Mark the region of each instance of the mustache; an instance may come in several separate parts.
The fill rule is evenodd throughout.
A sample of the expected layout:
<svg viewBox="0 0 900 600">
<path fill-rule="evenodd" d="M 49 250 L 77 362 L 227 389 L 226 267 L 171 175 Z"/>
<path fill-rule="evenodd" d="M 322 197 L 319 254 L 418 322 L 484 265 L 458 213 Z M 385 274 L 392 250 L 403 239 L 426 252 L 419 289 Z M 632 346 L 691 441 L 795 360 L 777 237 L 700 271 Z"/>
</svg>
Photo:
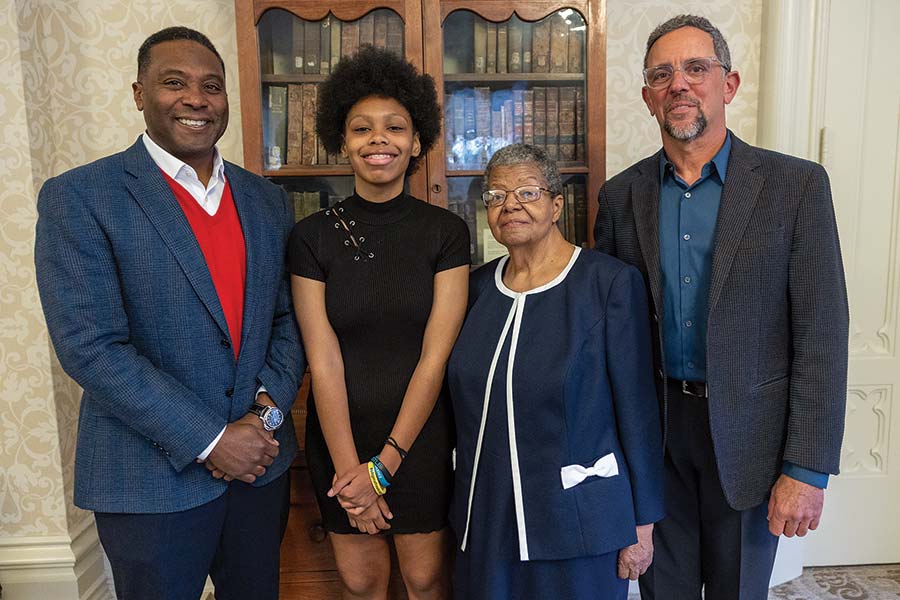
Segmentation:
<svg viewBox="0 0 900 600">
<path fill-rule="evenodd" d="M 697 99 L 686 97 L 677 97 L 665 104 L 664 108 L 665 112 L 670 112 L 674 104 L 688 104 L 694 107 L 699 107 L 700 103 Z"/>
</svg>

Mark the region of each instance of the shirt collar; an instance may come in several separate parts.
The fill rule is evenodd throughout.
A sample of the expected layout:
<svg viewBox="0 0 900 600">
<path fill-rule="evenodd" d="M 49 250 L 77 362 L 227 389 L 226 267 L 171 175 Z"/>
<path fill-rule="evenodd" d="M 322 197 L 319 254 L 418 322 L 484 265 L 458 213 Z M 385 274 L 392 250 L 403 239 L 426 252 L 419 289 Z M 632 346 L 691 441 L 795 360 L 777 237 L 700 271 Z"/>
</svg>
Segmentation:
<svg viewBox="0 0 900 600">
<path fill-rule="evenodd" d="M 166 151 L 154 141 L 152 139 L 146 131 L 141 136 L 146 149 L 153 160 L 162 171 L 171 178 L 177 180 L 180 173 L 184 170 L 194 178 L 198 179 L 196 172 L 192 167 Z M 217 147 L 214 147 L 213 167 L 211 180 L 224 181 L 224 162 Z"/>
<path fill-rule="evenodd" d="M 726 174 L 732 143 L 731 136 L 731 132 L 727 131 L 726 138 L 722 146 L 714 156 L 711 161 L 704 166 L 704 176 L 706 176 L 711 164 L 715 169 L 715 171 L 718 175 L 720 183 L 724 185 Z M 660 154 L 659 173 L 660 177 L 660 181 L 663 181 L 667 172 L 667 167 L 672 166 L 670 171 L 674 176 L 674 165 L 668 159 L 664 150 Z"/>
</svg>

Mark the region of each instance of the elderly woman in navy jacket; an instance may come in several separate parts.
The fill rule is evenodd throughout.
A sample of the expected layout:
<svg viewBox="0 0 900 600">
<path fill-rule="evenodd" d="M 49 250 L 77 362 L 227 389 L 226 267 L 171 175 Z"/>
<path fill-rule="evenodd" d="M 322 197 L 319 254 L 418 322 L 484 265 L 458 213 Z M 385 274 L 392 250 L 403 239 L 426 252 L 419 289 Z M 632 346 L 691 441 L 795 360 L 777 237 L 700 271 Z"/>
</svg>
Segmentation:
<svg viewBox="0 0 900 600">
<path fill-rule="evenodd" d="M 508 249 L 509 255 L 487 264 L 471 275 L 469 312 L 449 362 L 449 381 L 457 427 L 455 490 L 450 518 L 459 539 L 454 583 L 456 598 L 493 600 L 522 598 L 615 599 L 627 597 L 627 579 L 636 579 L 652 560 L 652 524 L 663 516 L 661 434 L 652 374 L 647 301 L 642 277 L 636 269 L 610 256 L 573 246 L 564 239 L 556 225 L 564 202 L 559 172 L 553 160 L 539 147 L 517 144 L 497 151 L 487 165 L 483 198 L 492 235 Z"/>
</svg>

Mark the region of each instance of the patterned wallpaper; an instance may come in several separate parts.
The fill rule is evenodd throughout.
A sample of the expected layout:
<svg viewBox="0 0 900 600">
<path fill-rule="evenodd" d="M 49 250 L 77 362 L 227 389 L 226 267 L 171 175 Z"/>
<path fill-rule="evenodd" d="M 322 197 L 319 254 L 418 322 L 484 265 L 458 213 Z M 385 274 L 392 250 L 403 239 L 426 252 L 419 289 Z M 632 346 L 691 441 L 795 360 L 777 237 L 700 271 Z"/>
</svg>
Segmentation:
<svg viewBox="0 0 900 600">
<path fill-rule="evenodd" d="M 726 110 L 728 126 L 740 137 L 750 143 L 755 143 L 756 131 L 762 13 L 762 0 L 607 0 L 607 165 L 606 176 L 611 177 L 637 161 L 656 152 L 661 146 L 658 124 L 649 114 L 641 98 L 643 58 L 647 37 L 656 26 L 675 15 L 687 13 L 705 16 L 721 30 L 731 50 L 733 66 L 741 73 L 742 82 L 736 97 Z"/>
<path fill-rule="evenodd" d="M 0 256 L 0 536 L 52 535 L 77 530 L 88 516 L 72 506 L 72 467 L 78 405 L 78 388 L 62 373 L 51 352 L 34 283 L 33 252 L 36 192 L 47 178 L 127 147 L 142 130 L 142 117 L 134 108 L 130 90 L 138 46 L 148 34 L 168 25 L 186 24 L 207 33 L 225 58 L 231 105 L 231 125 L 219 145 L 225 157 L 241 164 L 240 118 L 233 0 L 8 0 L 0 6 L 0 139 Z M 748 141 L 755 141 L 762 0 L 608 0 L 608 52 L 607 175 L 612 175 L 659 148 L 659 130 L 640 99 L 640 70 L 646 36 L 656 24 L 675 14 L 693 11 L 707 16 L 723 30 L 731 46 L 735 64 L 743 74 L 743 85 L 729 111 L 729 125 Z"/>
<path fill-rule="evenodd" d="M 79 389 L 61 370 L 50 348 L 34 281 L 33 256 L 36 193 L 46 178 L 128 147 L 143 129 L 143 117 L 134 107 L 130 87 L 135 76 L 137 47 L 151 33 L 168 25 L 187 24 L 208 34 L 225 59 L 231 106 L 231 125 L 219 144 L 225 158 L 242 163 L 240 114 L 233 0 L 146 0 L 139 2 L 120 0 L 14 0 L 0 3 L 0 69 L 4 83 L 0 93 L 0 173 L 5 183 L 0 192 L 0 429 L 0 537 L 46 535 L 78 531 L 88 516 L 72 505 L 72 478 Z"/>
</svg>

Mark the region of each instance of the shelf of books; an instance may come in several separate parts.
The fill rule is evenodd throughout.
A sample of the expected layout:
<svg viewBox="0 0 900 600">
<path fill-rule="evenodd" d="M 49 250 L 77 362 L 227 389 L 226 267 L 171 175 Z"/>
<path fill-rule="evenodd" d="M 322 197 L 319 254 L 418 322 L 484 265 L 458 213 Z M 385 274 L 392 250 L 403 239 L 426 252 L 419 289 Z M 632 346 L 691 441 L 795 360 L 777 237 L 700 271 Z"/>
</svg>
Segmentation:
<svg viewBox="0 0 900 600">
<path fill-rule="evenodd" d="M 484 219 L 485 212 L 480 200 L 482 171 L 495 151 L 513 142 L 541 146 L 556 161 L 564 175 L 564 214 L 559 223 L 561 230 L 573 244 L 587 244 L 586 175 L 588 171 L 585 149 L 585 20 L 573 9 L 562 9 L 534 22 L 522 20 L 514 13 L 507 21 L 493 22 L 465 9 L 449 13 L 443 24 L 443 72 L 444 152 L 448 207 L 462 217 L 470 226 L 473 264 L 487 262 L 506 251 L 494 242 Z"/>
</svg>

